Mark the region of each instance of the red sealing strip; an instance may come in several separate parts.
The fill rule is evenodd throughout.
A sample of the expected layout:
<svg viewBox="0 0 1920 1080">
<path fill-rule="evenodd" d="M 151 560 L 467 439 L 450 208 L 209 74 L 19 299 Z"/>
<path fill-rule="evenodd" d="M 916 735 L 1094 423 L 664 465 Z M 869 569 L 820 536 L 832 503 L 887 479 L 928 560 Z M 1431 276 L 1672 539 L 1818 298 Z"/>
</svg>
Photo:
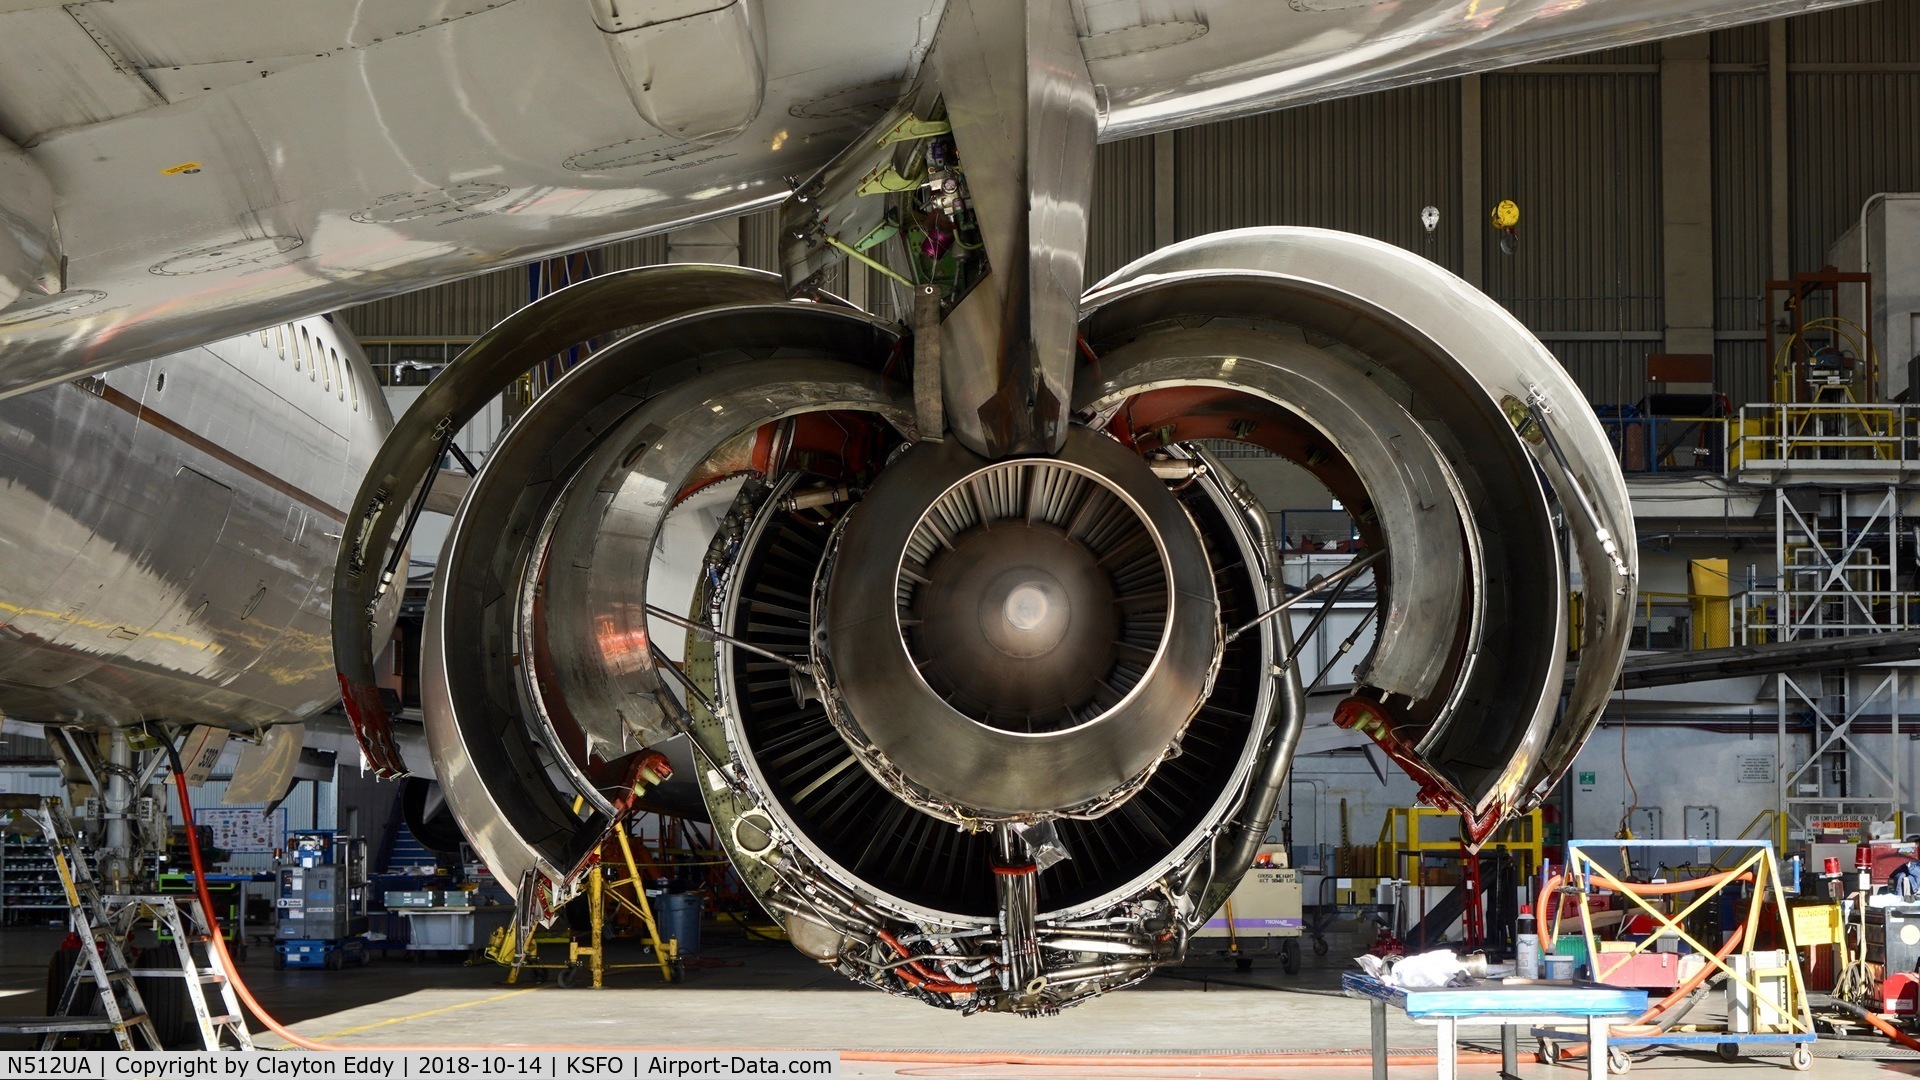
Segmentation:
<svg viewBox="0 0 1920 1080">
<path fill-rule="evenodd" d="M 995 874 L 1006 876 L 1021 876 L 1037 874 L 1038 868 L 1036 864 L 1024 864 L 1026 865 L 1006 866 L 995 865 L 991 868 Z"/>
<path fill-rule="evenodd" d="M 409 771 L 393 741 L 393 728 L 376 687 L 351 680 L 344 674 L 338 674 L 342 690 L 343 702 L 357 739 L 377 776 L 390 779 L 408 775 Z"/>
</svg>

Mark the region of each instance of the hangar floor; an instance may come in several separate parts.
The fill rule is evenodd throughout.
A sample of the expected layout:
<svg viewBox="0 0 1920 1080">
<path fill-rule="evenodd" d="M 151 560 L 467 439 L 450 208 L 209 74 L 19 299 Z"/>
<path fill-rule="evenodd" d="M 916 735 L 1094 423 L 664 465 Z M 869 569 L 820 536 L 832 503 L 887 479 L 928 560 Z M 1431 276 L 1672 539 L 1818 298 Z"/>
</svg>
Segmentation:
<svg viewBox="0 0 1920 1080">
<path fill-rule="evenodd" d="M 1346 961 L 1308 957 L 1299 976 L 1282 975 L 1276 961 L 1263 961 L 1247 974 L 1211 958 L 1043 1021 L 993 1015 L 964 1018 L 857 988 L 780 945 L 753 942 L 710 927 L 707 947 L 681 986 L 665 987 L 651 971 L 618 972 L 601 991 L 545 985 L 502 986 L 502 969 L 431 957 L 412 963 L 403 952 L 345 972 L 274 971 L 268 948 L 256 946 L 242 967 L 247 983 L 277 1018 L 305 1036 L 353 1046 L 511 1046 L 842 1049 L 1107 1054 L 1138 1060 L 1125 1066 L 949 1065 L 924 1061 L 843 1063 L 842 1075 L 974 1077 L 1273 1077 L 1365 1080 L 1365 1067 L 1156 1068 L 1155 1054 L 1320 1051 L 1367 1046 L 1369 1018 L 1364 1004 L 1341 997 L 1337 983 Z M 42 1013 L 47 959 L 64 935 L 60 931 L 16 928 L 0 932 L 0 1016 Z M 1920 1074 L 1920 1055 L 1885 1048 L 1883 1042 L 1820 1042 L 1813 1075 L 1834 1080 Z M 1713 1057 L 1667 1053 L 1637 1062 L 1633 1077 L 1727 1069 L 1758 1075 L 1793 1075 L 1778 1058 L 1724 1065 Z M 1414 1053 L 1432 1049 L 1431 1031 L 1394 1014 L 1390 1026 L 1391 1045 Z M 1522 1077 L 1574 1077 L 1575 1070 L 1527 1064 Z M 1394 1068 L 1395 1077 L 1432 1076 L 1433 1069 Z M 1466 1066 L 1463 1075 L 1497 1076 L 1495 1066 Z M 262 1048 L 285 1045 L 272 1035 L 259 1035 Z M 1463 1034 L 1492 1039 L 1492 1028 Z"/>
</svg>

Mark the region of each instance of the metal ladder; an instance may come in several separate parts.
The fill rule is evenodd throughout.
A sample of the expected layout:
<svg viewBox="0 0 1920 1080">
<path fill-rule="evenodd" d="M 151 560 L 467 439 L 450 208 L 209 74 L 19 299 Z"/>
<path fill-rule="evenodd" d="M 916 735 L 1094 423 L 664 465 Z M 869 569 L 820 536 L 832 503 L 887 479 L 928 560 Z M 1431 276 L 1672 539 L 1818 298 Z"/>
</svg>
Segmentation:
<svg viewBox="0 0 1920 1080">
<path fill-rule="evenodd" d="M 183 917 L 182 898 L 168 895 L 101 895 L 84 858 L 68 859 L 68 853 L 80 851 L 80 842 L 61 799 L 48 797 L 23 812 L 49 839 L 55 865 L 68 901 L 72 933 L 79 939 L 82 954 L 67 976 L 55 1013 L 43 1034 L 41 1050 L 53 1050 L 62 1034 L 110 1029 L 121 1050 L 164 1050 L 125 954 L 124 943 L 137 925 L 150 922 L 175 949 L 177 967 L 141 969 L 141 978 L 180 978 L 193 1008 L 205 1050 L 252 1049 L 251 1038 L 220 949 L 213 947 L 211 927 L 197 901 L 186 897 L 187 917 Z M 91 977 L 106 1015 L 105 1021 L 72 1013 L 82 978 Z M 204 988 L 208 985 L 219 986 L 223 1013 L 211 1013 Z M 192 955 L 195 943 L 203 946 L 207 959 L 204 965 Z"/>
<path fill-rule="evenodd" d="M 186 996 L 194 1012 L 203 1050 L 252 1049 L 251 1037 L 221 951 L 213 945 L 213 933 L 197 899 L 166 895 L 105 896 L 103 903 L 109 908 L 114 925 L 130 931 L 133 926 L 150 920 L 163 941 L 173 945 L 177 959 L 176 967 L 142 969 L 140 977 L 177 978 L 183 980 Z M 208 985 L 219 988 L 221 1013 L 211 1011 L 206 992 Z M 204 962 L 194 957 L 194 945 L 203 946 Z"/>
</svg>

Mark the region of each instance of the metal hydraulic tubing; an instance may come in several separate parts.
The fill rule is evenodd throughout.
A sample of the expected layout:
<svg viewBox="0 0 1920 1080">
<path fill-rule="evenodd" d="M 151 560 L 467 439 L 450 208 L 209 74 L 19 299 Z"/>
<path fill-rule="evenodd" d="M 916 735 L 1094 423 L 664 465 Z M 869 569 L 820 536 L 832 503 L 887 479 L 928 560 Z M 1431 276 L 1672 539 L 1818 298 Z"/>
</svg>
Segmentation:
<svg viewBox="0 0 1920 1080">
<path fill-rule="evenodd" d="M 1024 845 L 1008 826 L 1003 825 L 998 829 L 999 857 L 993 868 L 999 901 L 1007 989 L 1017 994 L 1027 993 L 1041 971 L 1036 923 L 1037 909 L 1036 891 L 1038 867 L 1019 853 Z"/>
<path fill-rule="evenodd" d="M 1304 727 L 1304 700 L 1296 670 L 1288 669 L 1276 694 L 1275 709 L 1277 724 L 1270 737 L 1272 741 L 1261 763 L 1261 771 L 1250 779 L 1245 800 L 1228 825 L 1231 847 L 1217 864 L 1223 872 L 1213 880 L 1210 891 L 1224 897 L 1230 894 L 1254 859 L 1280 802 L 1296 746 Z M 1295 647 L 1285 622 L 1279 624 L 1280 644 L 1289 656 Z M 1205 896 L 1191 896 L 1194 902 L 1205 905 Z"/>
<path fill-rule="evenodd" d="M 106 864 L 103 874 L 110 892 L 125 892 L 130 878 L 132 859 L 132 847 L 129 817 L 133 796 L 129 778 L 134 760 L 125 730 L 115 730 L 109 736 L 108 764 L 103 806 Z"/>
</svg>

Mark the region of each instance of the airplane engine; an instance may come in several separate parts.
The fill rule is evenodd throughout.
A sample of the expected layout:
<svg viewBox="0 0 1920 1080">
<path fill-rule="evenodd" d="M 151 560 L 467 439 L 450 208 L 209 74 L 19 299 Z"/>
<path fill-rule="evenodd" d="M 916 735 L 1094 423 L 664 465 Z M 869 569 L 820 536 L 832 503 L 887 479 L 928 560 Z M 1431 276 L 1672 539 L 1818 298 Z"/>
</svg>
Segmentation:
<svg viewBox="0 0 1920 1080">
<path fill-rule="evenodd" d="M 1555 358 L 1492 301 L 1424 259 L 1378 242 L 1314 229 L 1258 229 L 1204 237 L 1158 251 L 1096 285 L 1083 300 L 1069 425 L 1058 452 L 983 455 L 925 422 L 925 353 L 909 330 L 826 297 L 790 301 L 776 276 L 718 267 L 654 267 L 587 281 L 513 316 L 435 382 L 364 491 L 335 611 L 356 611 L 377 595 L 384 547 L 461 411 L 566 345 L 631 326 L 536 398 L 487 459 L 461 504 L 426 618 L 424 710 L 436 773 L 470 840 L 533 915 L 551 912 L 576 885 L 605 832 L 663 772 L 659 751 L 685 744 L 705 810 L 746 885 L 803 952 L 855 980 L 946 1008 L 1042 1014 L 1128 984 L 1177 959 L 1245 873 L 1275 814 L 1316 672 L 1297 664 L 1292 631 L 1356 583 L 1376 597 L 1374 641 L 1334 719 L 1371 737 L 1420 781 L 1426 799 L 1461 810 L 1475 840 L 1545 795 L 1596 721 L 1624 653 L 1635 569 L 1628 500 L 1603 433 Z M 1260 447 L 1310 470 L 1352 515 L 1365 545 L 1346 570 L 1286 586 L 1266 510 L 1214 449 L 1229 441 Z M 356 692 L 357 631 L 347 618 L 335 630 L 347 696 L 374 765 L 398 773 L 376 701 Z"/>
</svg>

